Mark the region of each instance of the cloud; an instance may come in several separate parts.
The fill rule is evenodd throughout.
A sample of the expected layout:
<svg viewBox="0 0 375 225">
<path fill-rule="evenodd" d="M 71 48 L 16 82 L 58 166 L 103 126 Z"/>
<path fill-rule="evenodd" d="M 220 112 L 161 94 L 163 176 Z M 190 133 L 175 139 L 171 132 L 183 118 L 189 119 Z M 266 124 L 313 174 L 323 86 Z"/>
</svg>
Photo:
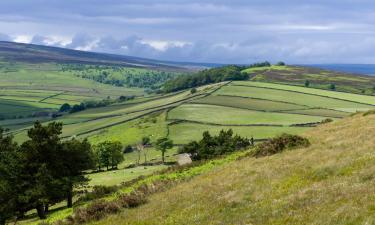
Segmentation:
<svg viewBox="0 0 375 225">
<path fill-rule="evenodd" d="M 80 33 L 73 37 L 70 43 L 65 46 L 66 48 L 70 48 L 72 49 L 89 51 L 94 49 L 97 42 L 97 40 L 89 35 L 88 34 Z"/>
<path fill-rule="evenodd" d="M 48 38 L 40 35 L 34 35 L 36 36 L 32 36 L 34 37 L 32 38 L 30 43 L 35 44 L 42 45 L 46 45 L 48 40 Z"/>
<path fill-rule="evenodd" d="M 373 63 L 375 59 L 369 49 L 373 50 L 375 27 L 373 23 L 375 19 L 375 2 L 371 0 L 303 0 L 278 1 L 274 0 L 128 0 L 79 0 L 39 0 L 27 1 L 1 0 L 0 5 L 0 29 L 7 34 L 0 39 L 68 47 L 74 49 L 96 51 L 170 60 L 239 63 L 253 62 L 257 60 L 284 60 L 291 63 L 310 62 L 316 63 L 341 62 L 364 62 Z"/>
</svg>

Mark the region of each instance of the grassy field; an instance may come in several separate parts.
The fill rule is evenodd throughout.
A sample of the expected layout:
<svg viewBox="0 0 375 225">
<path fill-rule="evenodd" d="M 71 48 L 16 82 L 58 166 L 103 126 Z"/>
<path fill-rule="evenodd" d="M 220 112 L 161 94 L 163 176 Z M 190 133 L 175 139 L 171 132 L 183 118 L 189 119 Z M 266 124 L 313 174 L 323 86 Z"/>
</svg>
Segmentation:
<svg viewBox="0 0 375 225">
<path fill-rule="evenodd" d="M 15 62 L 16 63 L 0 62 L 0 102 L 2 103 L 0 109 L 0 116 L 4 118 L 13 118 L 29 116 L 36 112 L 55 111 L 64 103 L 68 103 L 72 105 L 91 100 L 100 100 L 108 98 L 116 98 L 120 96 L 140 96 L 145 95 L 145 87 L 140 87 L 143 85 L 137 85 L 129 87 L 125 86 L 117 86 L 111 85 L 111 82 L 99 82 L 83 75 L 110 74 L 110 80 L 123 75 L 124 79 L 130 76 L 135 80 L 139 80 L 138 76 L 156 76 L 161 79 L 163 78 L 168 79 L 175 75 L 171 72 L 160 72 L 143 69 L 120 67 L 90 66 L 81 68 L 76 68 L 73 66 L 64 66 L 59 64 L 47 63 L 36 64 Z"/>
<path fill-rule="evenodd" d="M 332 109 L 346 112 L 365 111 L 370 109 L 375 108 L 375 106 L 342 100 L 326 97 L 288 91 L 257 87 L 245 86 L 229 85 L 224 87 L 215 93 L 215 95 L 227 95 L 243 97 L 248 97 L 276 101 L 293 103 L 310 107 Z"/>
<path fill-rule="evenodd" d="M 185 104 L 170 111 L 168 115 L 168 120 L 180 120 L 195 121 L 201 123 L 209 123 L 226 125 L 252 125 L 256 124 L 279 125 L 287 125 L 319 122 L 326 118 L 323 117 L 291 114 L 284 113 L 262 112 L 236 108 L 219 106 L 212 105 L 194 104 Z"/>
<path fill-rule="evenodd" d="M 290 110 L 294 110 L 307 109 L 308 107 L 303 105 L 299 105 L 290 103 L 277 102 L 257 99 L 243 97 L 229 96 L 217 96 L 211 95 L 194 101 L 192 102 L 196 103 L 216 105 L 232 107 L 246 109 L 262 111 L 273 111 Z"/>
<path fill-rule="evenodd" d="M 375 168 L 375 140 L 372 133 L 375 128 L 375 116 L 366 116 L 358 115 L 343 120 L 316 128 L 305 134 L 313 144 L 309 147 L 286 152 L 269 157 L 259 158 L 245 158 L 222 165 L 218 165 L 213 169 L 163 192 L 152 195 L 147 204 L 134 209 L 125 209 L 119 214 L 113 215 L 101 221 L 90 223 L 95 225 L 114 224 L 213 224 L 318 224 L 326 225 L 351 224 L 375 224 L 374 208 L 375 182 L 374 176 Z"/>
<path fill-rule="evenodd" d="M 151 174 L 157 171 L 167 168 L 167 166 L 163 165 L 158 165 L 156 166 L 144 166 L 127 169 L 122 169 L 116 170 L 97 173 L 89 174 L 87 177 L 92 180 L 88 183 L 89 187 L 91 187 L 97 185 L 111 186 L 118 185 L 124 182 L 129 181 L 136 178 L 140 176 L 146 176 Z"/>
<path fill-rule="evenodd" d="M 279 84 L 272 83 L 256 82 L 240 81 L 236 81 L 231 83 L 234 85 L 241 85 L 258 87 L 289 91 L 293 92 L 297 92 L 315 95 L 333 98 L 362 103 L 368 104 L 375 105 L 375 96 L 362 95 L 349 93 L 345 93 L 333 91 L 322 90 L 318 89 L 295 86 Z"/>
</svg>

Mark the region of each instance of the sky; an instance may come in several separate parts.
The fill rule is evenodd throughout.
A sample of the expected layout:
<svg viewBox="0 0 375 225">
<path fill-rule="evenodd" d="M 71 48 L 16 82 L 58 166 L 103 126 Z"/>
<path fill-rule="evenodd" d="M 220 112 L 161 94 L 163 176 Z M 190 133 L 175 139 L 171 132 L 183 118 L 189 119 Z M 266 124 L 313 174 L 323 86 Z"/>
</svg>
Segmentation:
<svg viewBox="0 0 375 225">
<path fill-rule="evenodd" d="M 74 49 L 118 54 L 174 61 L 223 63 L 251 63 L 266 60 L 273 62 L 281 61 L 306 64 L 319 63 L 375 63 L 375 1 L 370 0 L 225 0 L 92 0 L 0 0 L 0 40 L 64 47 Z"/>
</svg>

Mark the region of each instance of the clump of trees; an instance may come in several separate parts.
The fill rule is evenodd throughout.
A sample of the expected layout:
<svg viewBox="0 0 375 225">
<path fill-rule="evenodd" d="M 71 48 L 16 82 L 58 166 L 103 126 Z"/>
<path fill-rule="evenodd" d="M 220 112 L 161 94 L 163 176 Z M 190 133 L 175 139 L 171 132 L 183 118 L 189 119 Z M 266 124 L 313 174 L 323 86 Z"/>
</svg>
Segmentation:
<svg viewBox="0 0 375 225">
<path fill-rule="evenodd" d="M 127 101 L 131 100 L 135 98 L 135 96 L 121 96 L 116 99 L 112 99 L 109 97 L 106 99 L 105 99 L 98 101 L 91 100 L 83 102 L 79 104 L 76 104 L 72 106 L 70 104 L 66 103 L 65 103 L 60 107 L 59 112 L 64 112 L 73 113 L 85 110 L 86 109 L 104 107 L 115 103 Z"/>
<path fill-rule="evenodd" d="M 111 169 L 117 169 L 119 163 L 120 163 L 125 160 L 124 159 L 123 151 L 123 147 L 121 143 L 117 141 L 113 142 L 109 141 L 104 141 L 94 146 L 95 152 L 95 158 L 96 166 L 99 171 L 105 166 L 108 171 L 111 166 Z"/>
<path fill-rule="evenodd" d="M 191 75 L 178 76 L 175 79 L 169 80 L 164 84 L 163 88 L 164 92 L 172 92 L 190 88 L 192 88 L 208 84 L 220 82 L 224 81 L 241 80 L 247 80 L 250 76 L 246 73 L 241 72 L 245 69 L 257 67 L 267 67 L 271 66 L 271 63 L 267 61 L 261 62 L 245 66 L 231 65 L 203 70 Z"/>
<path fill-rule="evenodd" d="M 97 82 L 111 85 L 121 87 L 129 87 L 148 88 L 152 90 L 159 89 L 162 84 L 166 81 L 174 78 L 182 74 L 177 72 L 172 72 L 134 68 L 115 66 L 94 65 L 76 64 L 68 64 L 62 66 L 62 71 L 71 73 L 78 77 L 93 80 Z"/>
<path fill-rule="evenodd" d="M 35 122 L 34 127 L 27 131 L 29 139 L 21 144 L 15 142 L 12 135 L 6 134 L 4 129 L 0 129 L 0 225 L 4 225 L 7 219 L 16 217 L 20 218 L 28 211 L 32 209 L 36 209 L 38 214 L 41 219 L 45 218 L 48 210 L 49 206 L 66 199 L 67 203 L 67 207 L 72 207 L 73 191 L 75 187 L 83 185 L 88 181 L 84 175 L 86 170 L 95 169 L 96 158 L 91 146 L 87 140 L 79 140 L 75 139 L 63 140 L 59 137 L 62 132 L 62 124 L 54 122 L 47 125 L 43 125 L 39 122 Z M 108 150 L 109 154 L 109 165 L 113 167 L 119 163 L 122 155 L 122 147 L 115 143 L 105 143 L 102 148 Z"/>
<path fill-rule="evenodd" d="M 172 92 L 190 88 L 192 88 L 208 84 L 213 83 L 232 80 L 245 80 L 249 78 L 248 74 L 240 72 L 247 67 L 233 65 L 229 65 L 231 66 L 226 66 L 222 67 L 209 69 L 201 71 L 192 75 L 188 75 L 180 76 L 174 79 L 167 81 L 164 85 L 164 92 Z"/>
<path fill-rule="evenodd" d="M 179 151 L 181 153 L 186 153 L 190 154 L 193 160 L 209 159 L 215 157 L 242 149 L 243 149 L 251 145 L 251 141 L 249 139 L 242 137 L 238 135 L 234 135 L 232 129 L 227 130 L 221 130 L 219 134 L 215 136 L 213 136 L 207 131 L 203 133 L 203 138 L 199 141 L 193 141 L 189 143 L 182 147 Z"/>
</svg>

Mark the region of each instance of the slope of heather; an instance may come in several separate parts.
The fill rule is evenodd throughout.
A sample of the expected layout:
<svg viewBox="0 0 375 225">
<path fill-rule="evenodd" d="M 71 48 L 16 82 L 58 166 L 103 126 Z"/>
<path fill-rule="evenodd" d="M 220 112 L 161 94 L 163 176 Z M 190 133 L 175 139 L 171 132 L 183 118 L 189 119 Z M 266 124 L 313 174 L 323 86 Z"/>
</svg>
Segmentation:
<svg viewBox="0 0 375 225">
<path fill-rule="evenodd" d="M 269 157 L 259 158 L 246 158 L 221 166 L 210 172 L 203 174 L 164 192 L 151 196 L 148 203 L 138 208 L 125 210 L 118 214 L 107 218 L 94 224 L 328 224 L 375 224 L 375 218 L 375 136 L 375 115 L 357 114 L 339 121 L 317 127 L 304 134 L 313 143 L 308 148 L 289 151 Z"/>
</svg>

